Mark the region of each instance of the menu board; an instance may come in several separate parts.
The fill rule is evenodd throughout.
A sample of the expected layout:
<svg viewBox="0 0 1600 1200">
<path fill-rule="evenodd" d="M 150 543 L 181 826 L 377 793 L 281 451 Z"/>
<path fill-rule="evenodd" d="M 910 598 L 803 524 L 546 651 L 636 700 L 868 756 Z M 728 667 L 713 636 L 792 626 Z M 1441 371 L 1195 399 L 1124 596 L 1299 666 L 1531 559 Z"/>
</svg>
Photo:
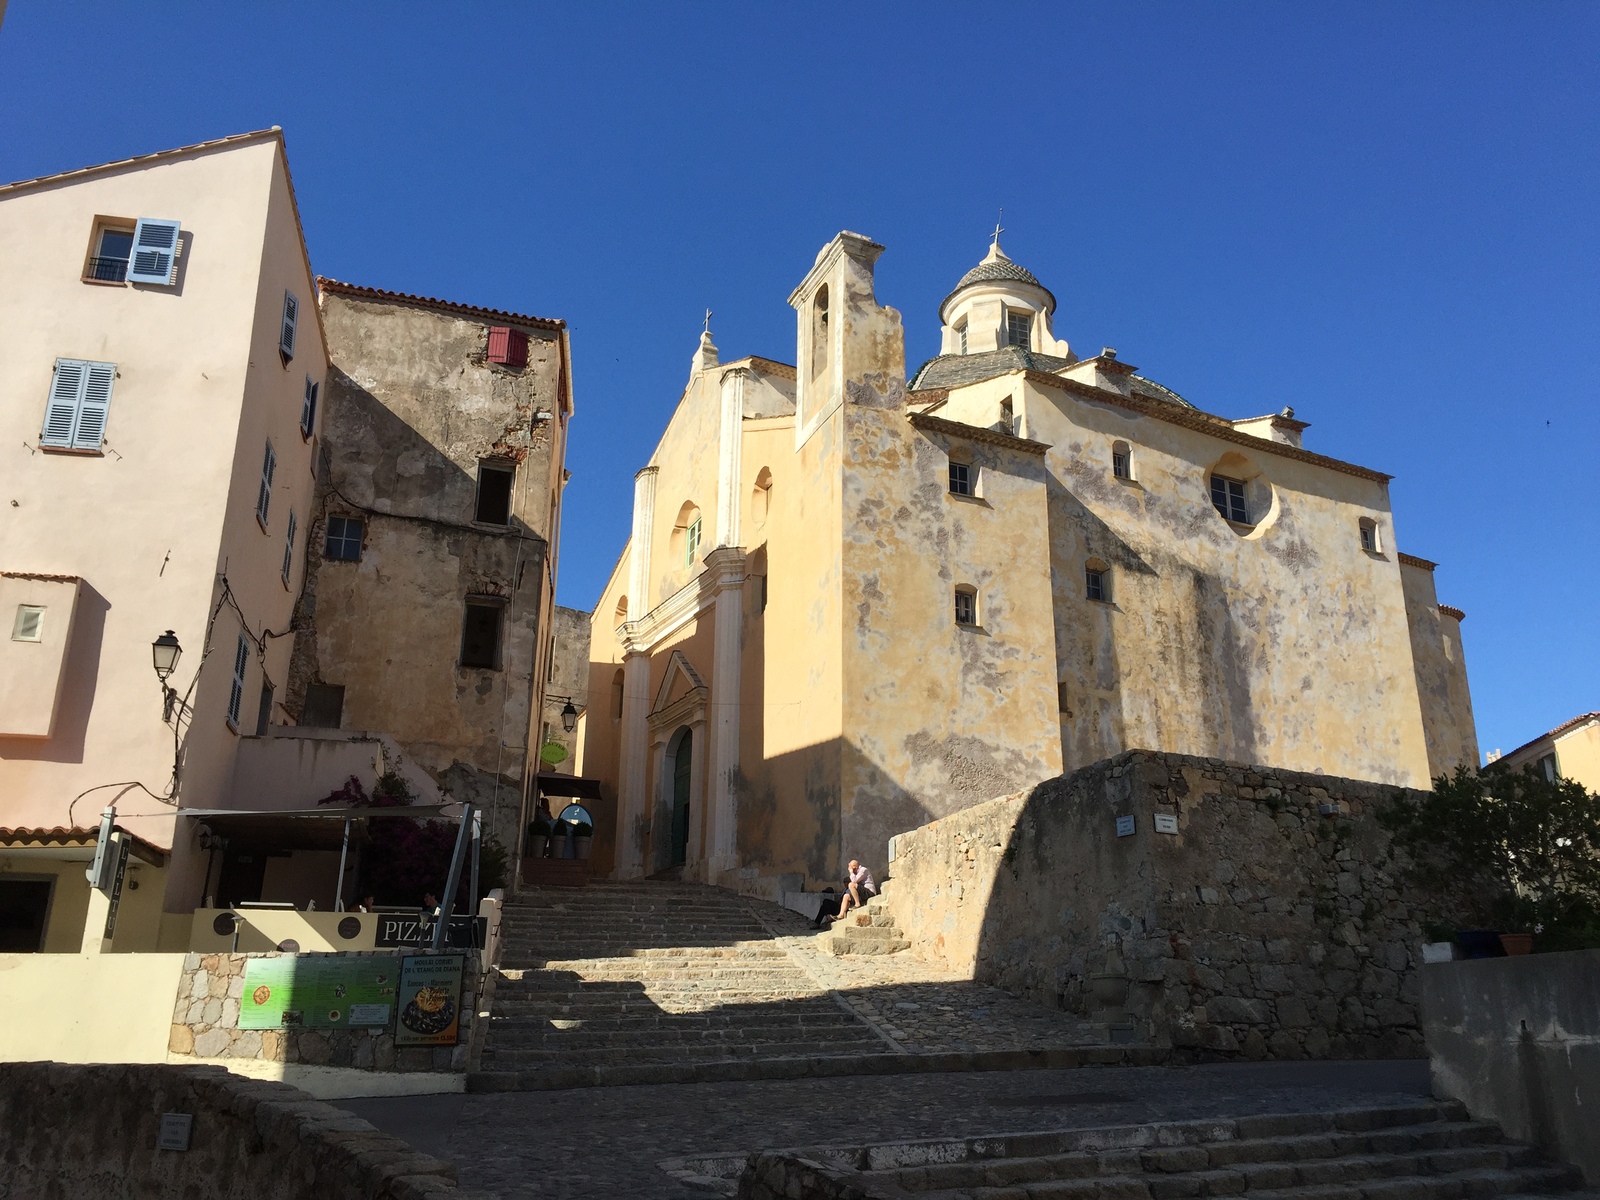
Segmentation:
<svg viewBox="0 0 1600 1200">
<path fill-rule="evenodd" d="M 459 1013 L 464 957 L 458 954 L 408 956 L 402 960 L 395 1041 L 396 1046 L 455 1045 L 459 1038 Z"/>
<path fill-rule="evenodd" d="M 240 1006 L 239 1029 L 274 1029 L 288 1027 L 335 1028 L 363 1028 L 386 1027 L 394 1016 L 400 964 L 396 956 L 312 954 L 247 959 Z"/>
</svg>

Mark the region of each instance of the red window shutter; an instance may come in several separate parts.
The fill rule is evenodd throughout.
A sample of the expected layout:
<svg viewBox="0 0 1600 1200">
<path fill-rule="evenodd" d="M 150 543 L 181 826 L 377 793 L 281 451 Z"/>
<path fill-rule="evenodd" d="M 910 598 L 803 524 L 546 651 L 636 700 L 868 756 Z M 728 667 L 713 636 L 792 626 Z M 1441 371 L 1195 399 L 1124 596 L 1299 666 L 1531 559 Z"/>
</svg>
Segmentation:
<svg viewBox="0 0 1600 1200">
<path fill-rule="evenodd" d="M 506 327 L 490 327 L 488 341 L 488 362 L 519 368 L 527 366 L 528 356 L 528 336 L 524 332 Z"/>
</svg>

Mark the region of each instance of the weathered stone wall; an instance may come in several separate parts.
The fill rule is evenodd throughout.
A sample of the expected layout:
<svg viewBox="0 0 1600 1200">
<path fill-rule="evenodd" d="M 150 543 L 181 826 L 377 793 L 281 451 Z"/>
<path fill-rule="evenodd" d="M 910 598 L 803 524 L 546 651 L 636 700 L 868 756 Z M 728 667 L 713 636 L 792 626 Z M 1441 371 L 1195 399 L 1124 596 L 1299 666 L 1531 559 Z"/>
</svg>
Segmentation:
<svg viewBox="0 0 1600 1200">
<path fill-rule="evenodd" d="M 994 800 L 895 838 L 890 895 L 896 921 L 920 951 L 1014 993 L 1116 1023 L 1126 1014 L 1138 1038 L 1168 1042 L 1199 1057 L 1343 1057 L 1416 1055 L 1421 1052 L 1417 973 L 1422 938 L 1420 896 L 1403 885 L 1375 811 L 1399 790 L 1370 783 L 1185 756 L 1133 750 L 1040 785 L 1030 793 Z M 1154 832 L 1157 813 L 1177 818 L 1177 834 Z M 1117 837 L 1119 816 L 1133 816 L 1134 834 Z M 1120 991 L 1126 998 L 1108 1005 L 1104 995 Z"/>
<path fill-rule="evenodd" d="M 5 1146 L 0 1198 L 198 1196 L 227 1200 L 443 1200 L 458 1195 L 454 1166 L 416 1151 L 342 1109 L 315 1100 L 288 1084 L 242 1079 L 219 1067 L 175 1065 L 73 1065 L 39 1062 L 0 1064 L 0 1143 Z M 187 1151 L 157 1149 L 163 1113 L 187 1113 L 193 1118 Z"/>
<path fill-rule="evenodd" d="M 577 748 L 578 730 L 568 733 L 563 727 L 561 711 L 569 697 L 582 714 L 592 704 L 596 710 L 589 719 L 610 722 L 612 700 L 609 685 L 591 697 L 589 673 L 590 613 L 557 605 L 553 610 L 550 634 L 552 638 L 552 664 L 546 684 L 542 720 L 545 737 L 565 748 L 568 758 L 553 767 L 541 765 L 539 769 L 571 774 L 578 772 Z"/>
<path fill-rule="evenodd" d="M 541 640 L 548 637 L 550 553 L 558 512 L 567 415 L 564 334 L 555 324 L 328 285 L 320 299 L 333 364 L 323 395 L 322 438 L 315 513 L 304 514 L 308 569 L 295 620 L 296 641 L 285 706 L 298 719 L 309 683 L 344 687 L 343 727 L 388 733 L 456 799 L 481 805 L 488 832 L 513 849 L 520 836 L 526 741 L 542 706 Z M 502 604 L 499 665 L 493 669 L 460 665 L 465 607 L 467 596 L 492 598 Z M 477 522 L 479 463 L 485 460 L 515 470 L 508 525 Z M 360 562 L 327 560 L 322 549 L 330 515 L 365 521 Z M 528 365 L 517 369 L 487 362 L 488 330 L 495 325 L 515 326 L 529 335 Z"/>
<path fill-rule="evenodd" d="M 461 1072 L 467 1070 L 468 1048 L 476 1012 L 481 965 L 476 955 L 469 955 L 463 976 L 458 1044 L 452 1047 L 396 1047 L 392 1021 L 386 1029 L 307 1029 L 247 1030 L 238 1027 L 246 964 L 250 958 L 282 957 L 278 954 L 190 954 L 186 956 L 175 999 L 168 1049 L 171 1054 L 206 1059 L 248 1059 L 387 1072 Z"/>
</svg>

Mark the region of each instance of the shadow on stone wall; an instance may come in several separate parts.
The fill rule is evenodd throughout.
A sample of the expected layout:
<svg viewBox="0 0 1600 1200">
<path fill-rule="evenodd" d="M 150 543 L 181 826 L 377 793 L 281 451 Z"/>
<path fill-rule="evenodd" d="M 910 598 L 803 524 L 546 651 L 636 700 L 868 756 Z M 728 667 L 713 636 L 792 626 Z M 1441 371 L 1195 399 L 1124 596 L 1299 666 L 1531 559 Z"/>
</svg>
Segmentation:
<svg viewBox="0 0 1600 1200">
<path fill-rule="evenodd" d="M 1422 1054 L 1418 1001 L 1422 898 L 1402 883 L 1375 813 L 1397 790 L 1383 785 L 1163 753 L 1131 751 L 1016 795 L 968 810 L 894 839 L 892 897 L 896 919 L 922 951 L 1012 993 L 1104 1023 L 1111 1040 L 1168 1043 L 1194 1058 L 1400 1057 Z"/>
</svg>

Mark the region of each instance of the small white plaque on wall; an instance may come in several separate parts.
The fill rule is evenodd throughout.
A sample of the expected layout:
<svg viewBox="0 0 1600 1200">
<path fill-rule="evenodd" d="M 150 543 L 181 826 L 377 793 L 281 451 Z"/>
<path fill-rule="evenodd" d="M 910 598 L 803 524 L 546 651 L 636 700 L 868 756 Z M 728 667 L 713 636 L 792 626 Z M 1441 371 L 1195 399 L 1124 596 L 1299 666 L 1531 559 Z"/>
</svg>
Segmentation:
<svg viewBox="0 0 1600 1200">
<path fill-rule="evenodd" d="M 1154 832 L 1168 834 L 1177 834 L 1179 830 L 1178 815 L 1168 813 L 1155 813 L 1154 818 Z"/>
<path fill-rule="evenodd" d="M 192 1114 L 180 1113 L 162 1113 L 158 1141 L 158 1149 L 162 1150 L 189 1151 L 193 1118 Z"/>
<path fill-rule="evenodd" d="M 1130 815 L 1116 817 L 1116 833 L 1119 838 L 1133 835 L 1135 831 L 1135 817 Z"/>
</svg>

